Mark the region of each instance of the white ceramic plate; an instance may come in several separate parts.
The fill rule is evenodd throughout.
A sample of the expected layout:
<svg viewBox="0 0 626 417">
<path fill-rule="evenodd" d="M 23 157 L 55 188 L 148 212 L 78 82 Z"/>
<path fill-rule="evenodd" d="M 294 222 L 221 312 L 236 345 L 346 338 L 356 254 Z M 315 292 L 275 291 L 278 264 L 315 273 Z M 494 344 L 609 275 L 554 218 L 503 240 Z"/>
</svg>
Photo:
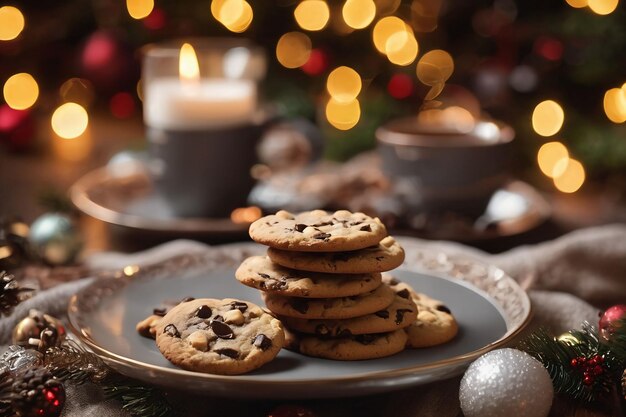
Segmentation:
<svg viewBox="0 0 626 417">
<path fill-rule="evenodd" d="M 70 326 L 74 334 L 121 373 L 156 385 L 212 394 L 250 398 L 301 398 L 361 395 L 392 390 L 451 377 L 462 372 L 472 360 L 491 349 L 504 345 L 526 325 L 530 316 L 530 305 L 527 295 L 512 279 L 496 268 L 479 264 L 471 260 L 446 257 L 442 254 L 421 252 L 416 268 L 421 271 L 397 270 L 393 274 L 419 291 L 441 300 L 452 310 L 460 325 L 460 332 L 453 341 L 438 347 L 404 351 L 391 357 L 366 361 L 344 362 L 313 358 L 283 350 L 274 361 L 251 373 L 239 376 L 222 376 L 190 372 L 176 368 L 161 355 L 152 340 L 138 336 L 134 326 L 165 299 L 179 299 L 186 296 L 220 298 L 233 297 L 263 304 L 256 290 L 241 285 L 234 277 L 234 269 L 241 255 L 230 257 L 223 250 L 174 258 L 137 271 L 131 267 L 116 277 L 100 279 L 74 296 L 69 305 Z"/>
</svg>

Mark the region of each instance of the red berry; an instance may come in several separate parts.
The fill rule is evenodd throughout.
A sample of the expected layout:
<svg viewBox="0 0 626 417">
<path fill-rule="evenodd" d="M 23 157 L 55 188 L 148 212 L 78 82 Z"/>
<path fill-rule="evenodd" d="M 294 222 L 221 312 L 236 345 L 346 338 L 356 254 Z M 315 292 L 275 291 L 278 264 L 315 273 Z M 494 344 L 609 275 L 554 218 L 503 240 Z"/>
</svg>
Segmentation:
<svg viewBox="0 0 626 417">
<path fill-rule="evenodd" d="M 625 319 L 626 317 L 626 304 L 622 304 L 620 305 L 616 305 L 611 307 L 602 313 L 599 323 L 600 334 L 604 339 L 609 340 L 613 333 L 615 332 L 616 328 L 620 326 L 620 320 Z"/>
<path fill-rule="evenodd" d="M 576 368 L 579 367 L 580 364 L 577 358 L 573 358 L 570 363 L 572 367 Z"/>
<path fill-rule="evenodd" d="M 593 378 L 591 376 L 587 375 L 585 375 L 583 379 L 583 383 L 586 385 L 591 385 L 593 382 Z"/>
<path fill-rule="evenodd" d="M 596 365 L 593 369 L 593 374 L 596 375 L 601 375 L 604 371 L 604 370 L 600 365 Z"/>
</svg>

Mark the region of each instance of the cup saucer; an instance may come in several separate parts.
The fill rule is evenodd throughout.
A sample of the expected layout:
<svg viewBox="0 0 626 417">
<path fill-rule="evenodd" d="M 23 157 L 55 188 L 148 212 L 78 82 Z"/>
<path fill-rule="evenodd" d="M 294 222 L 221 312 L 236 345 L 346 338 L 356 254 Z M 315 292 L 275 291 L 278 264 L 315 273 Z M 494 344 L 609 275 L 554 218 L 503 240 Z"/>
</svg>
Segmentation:
<svg viewBox="0 0 626 417">
<path fill-rule="evenodd" d="M 168 234 L 200 235 L 208 237 L 245 237 L 250 221 L 228 218 L 186 218 L 175 216 L 166 202 L 156 193 L 148 174 L 140 163 L 128 165 L 125 170 L 113 170 L 106 166 L 90 172 L 78 180 L 70 189 L 70 197 L 73 203 L 81 212 L 107 223 L 141 231 L 147 231 Z"/>
</svg>

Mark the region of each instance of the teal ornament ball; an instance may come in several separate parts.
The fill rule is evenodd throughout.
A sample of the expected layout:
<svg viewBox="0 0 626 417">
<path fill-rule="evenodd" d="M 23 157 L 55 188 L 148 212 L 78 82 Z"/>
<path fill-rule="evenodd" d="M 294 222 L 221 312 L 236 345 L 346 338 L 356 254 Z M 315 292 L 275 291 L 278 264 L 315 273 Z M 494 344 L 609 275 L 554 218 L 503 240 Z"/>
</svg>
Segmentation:
<svg viewBox="0 0 626 417">
<path fill-rule="evenodd" d="M 461 381 L 459 398 L 462 411 L 466 417 L 545 417 L 549 414 L 554 394 L 552 381 L 547 371 L 540 362 L 526 353 L 515 349 L 505 348 L 490 352 L 482 356 L 470 365 Z"/>
<path fill-rule="evenodd" d="M 51 265 L 65 265 L 74 262 L 78 254 L 82 248 L 82 242 L 77 229 L 71 218 L 66 215 L 58 213 L 47 213 L 36 219 L 31 226 L 29 236 L 29 241 L 32 247 L 41 260 Z"/>
</svg>

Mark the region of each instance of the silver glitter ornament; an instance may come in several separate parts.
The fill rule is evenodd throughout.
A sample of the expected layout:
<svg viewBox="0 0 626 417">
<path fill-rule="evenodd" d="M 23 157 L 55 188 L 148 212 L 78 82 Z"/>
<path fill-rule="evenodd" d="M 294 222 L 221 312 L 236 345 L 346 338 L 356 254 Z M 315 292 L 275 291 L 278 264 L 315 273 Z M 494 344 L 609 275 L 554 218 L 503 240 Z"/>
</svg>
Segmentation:
<svg viewBox="0 0 626 417">
<path fill-rule="evenodd" d="M 63 265 L 73 262 L 82 247 L 82 243 L 78 232 L 71 218 L 65 215 L 57 213 L 47 213 L 36 219 L 31 226 L 29 236 L 29 241 L 41 259 L 47 263 L 53 265 Z"/>
<path fill-rule="evenodd" d="M 466 417 L 546 417 L 549 413 L 554 395 L 552 381 L 548 373 L 541 363 L 526 353 L 515 349 L 506 348 L 493 351 L 482 356 L 470 365 L 461 381 L 459 397 L 462 411 Z"/>
</svg>

